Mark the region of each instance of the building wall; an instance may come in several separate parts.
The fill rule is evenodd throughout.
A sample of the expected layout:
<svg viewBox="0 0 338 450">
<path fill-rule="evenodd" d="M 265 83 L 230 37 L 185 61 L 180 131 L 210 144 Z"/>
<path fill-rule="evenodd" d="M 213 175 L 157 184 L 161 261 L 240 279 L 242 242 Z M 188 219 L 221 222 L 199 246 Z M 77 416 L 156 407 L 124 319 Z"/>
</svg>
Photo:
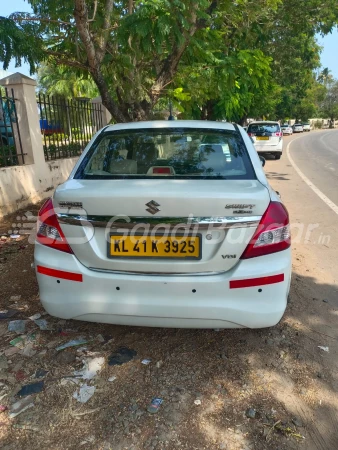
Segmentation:
<svg viewBox="0 0 338 450">
<path fill-rule="evenodd" d="M 45 162 L 42 164 L 34 164 L 1 168 L 0 171 L 0 217 L 15 211 L 16 209 L 24 207 L 32 203 L 36 203 L 52 195 L 55 188 L 67 179 L 78 158 L 68 158 Z"/>
</svg>

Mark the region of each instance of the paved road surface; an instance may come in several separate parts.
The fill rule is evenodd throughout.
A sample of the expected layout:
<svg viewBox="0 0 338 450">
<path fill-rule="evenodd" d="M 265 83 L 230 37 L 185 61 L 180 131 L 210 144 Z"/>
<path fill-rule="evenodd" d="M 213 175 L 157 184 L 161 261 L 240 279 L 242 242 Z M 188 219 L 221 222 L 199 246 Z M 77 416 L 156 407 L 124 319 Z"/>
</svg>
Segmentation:
<svg viewBox="0 0 338 450">
<path fill-rule="evenodd" d="M 281 161 L 268 160 L 265 167 L 266 172 L 272 186 L 279 191 L 289 211 L 293 230 L 293 278 L 290 296 L 291 302 L 288 313 L 290 322 L 304 331 L 304 339 L 300 338 L 300 350 L 305 350 L 309 360 L 326 372 L 326 383 L 318 382 L 315 402 L 310 408 L 309 401 L 303 401 L 301 397 L 295 398 L 290 390 L 290 408 L 307 419 L 309 426 L 308 430 L 310 437 L 305 445 L 307 450 L 318 449 L 333 450 L 338 448 L 338 290 L 338 130 L 326 130 L 284 138 L 284 149 Z M 317 347 L 320 345 L 329 347 L 329 353 L 324 352 Z"/>
</svg>

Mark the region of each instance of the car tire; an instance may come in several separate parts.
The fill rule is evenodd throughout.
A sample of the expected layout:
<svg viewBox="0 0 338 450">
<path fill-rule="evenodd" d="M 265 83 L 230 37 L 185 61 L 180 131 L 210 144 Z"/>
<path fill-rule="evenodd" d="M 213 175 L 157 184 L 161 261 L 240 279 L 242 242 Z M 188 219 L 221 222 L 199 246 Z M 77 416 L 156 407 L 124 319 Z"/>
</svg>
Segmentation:
<svg viewBox="0 0 338 450">
<path fill-rule="evenodd" d="M 274 156 L 275 160 L 279 160 L 280 159 L 282 154 L 280 153 L 276 153 Z"/>
</svg>

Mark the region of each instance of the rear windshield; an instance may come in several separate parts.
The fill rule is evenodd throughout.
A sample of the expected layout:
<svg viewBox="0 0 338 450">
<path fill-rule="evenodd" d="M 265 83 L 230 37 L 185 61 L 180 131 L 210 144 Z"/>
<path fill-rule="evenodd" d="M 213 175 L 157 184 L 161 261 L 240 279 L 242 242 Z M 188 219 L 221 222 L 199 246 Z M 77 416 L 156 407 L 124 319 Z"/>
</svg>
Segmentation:
<svg viewBox="0 0 338 450">
<path fill-rule="evenodd" d="M 216 179 L 256 179 L 255 174 L 244 143 L 238 132 L 229 130 L 168 128 L 164 129 L 152 129 L 138 130 L 121 130 L 113 132 L 109 131 L 101 133 L 83 159 L 75 175 L 74 179 L 122 179 L 129 178 L 138 179 L 167 177 L 171 178 Z"/>
<path fill-rule="evenodd" d="M 248 128 L 248 132 L 255 133 L 259 132 L 272 133 L 279 132 L 280 130 L 279 124 L 273 123 L 257 123 L 255 124 L 250 124 Z"/>
</svg>

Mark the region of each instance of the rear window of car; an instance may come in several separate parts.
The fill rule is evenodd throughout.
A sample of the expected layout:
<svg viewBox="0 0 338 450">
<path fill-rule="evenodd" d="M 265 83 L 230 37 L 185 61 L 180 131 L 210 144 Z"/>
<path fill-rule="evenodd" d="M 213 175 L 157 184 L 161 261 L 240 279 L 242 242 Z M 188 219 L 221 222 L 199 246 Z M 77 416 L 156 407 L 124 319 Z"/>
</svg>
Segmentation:
<svg viewBox="0 0 338 450">
<path fill-rule="evenodd" d="M 258 132 L 273 133 L 278 132 L 280 131 L 280 127 L 278 123 L 258 123 L 254 124 L 250 124 L 248 128 L 248 132 L 251 133 L 260 133 Z"/>
<path fill-rule="evenodd" d="M 255 173 L 249 156 L 243 140 L 238 132 L 229 130 L 169 128 L 162 129 L 150 128 L 152 129 L 105 131 L 100 134 L 82 160 L 74 177 L 76 179 L 145 179 L 166 177 L 170 178 L 207 179 L 256 179 Z"/>
</svg>

